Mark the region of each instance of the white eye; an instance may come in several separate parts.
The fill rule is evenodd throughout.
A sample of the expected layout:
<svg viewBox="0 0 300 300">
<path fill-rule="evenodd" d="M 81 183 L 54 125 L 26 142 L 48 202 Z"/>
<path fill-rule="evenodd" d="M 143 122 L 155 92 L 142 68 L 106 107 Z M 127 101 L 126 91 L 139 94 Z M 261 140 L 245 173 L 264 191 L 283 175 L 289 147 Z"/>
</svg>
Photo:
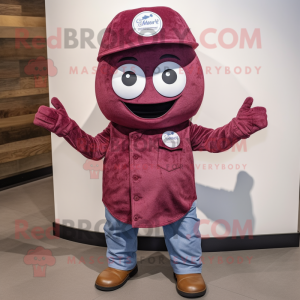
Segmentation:
<svg viewBox="0 0 300 300">
<path fill-rule="evenodd" d="M 112 87 L 115 93 L 120 97 L 124 99 L 132 99 L 138 97 L 143 91 L 145 87 L 146 83 L 146 79 L 145 75 L 143 71 L 139 66 L 132 64 L 124 64 L 117 69 L 114 74 L 112 78 Z"/>
<path fill-rule="evenodd" d="M 156 90 L 162 95 L 166 97 L 173 97 L 181 93 L 185 87 L 186 83 L 186 75 L 183 69 L 177 63 L 168 61 L 162 63 L 158 65 L 153 74 L 153 83 Z"/>
</svg>

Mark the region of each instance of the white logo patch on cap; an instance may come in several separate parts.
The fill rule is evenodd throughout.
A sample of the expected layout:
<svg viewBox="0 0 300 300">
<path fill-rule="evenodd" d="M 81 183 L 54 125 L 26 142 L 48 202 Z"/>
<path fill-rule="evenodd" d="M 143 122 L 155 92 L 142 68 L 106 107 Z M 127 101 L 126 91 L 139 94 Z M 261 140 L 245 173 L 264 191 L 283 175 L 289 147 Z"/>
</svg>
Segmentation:
<svg viewBox="0 0 300 300">
<path fill-rule="evenodd" d="M 133 20 L 132 23 L 133 30 L 138 34 L 142 36 L 148 37 L 153 36 L 160 32 L 161 28 L 162 28 L 163 24 L 161 17 L 157 14 L 153 12 L 149 11 L 145 11 L 136 15 Z"/>
<path fill-rule="evenodd" d="M 180 143 L 180 139 L 179 135 L 175 132 L 171 131 L 167 131 L 163 133 L 162 138 L 163 143 L 167 146 L 171 148 L 176 148 Z"/>
</svg>

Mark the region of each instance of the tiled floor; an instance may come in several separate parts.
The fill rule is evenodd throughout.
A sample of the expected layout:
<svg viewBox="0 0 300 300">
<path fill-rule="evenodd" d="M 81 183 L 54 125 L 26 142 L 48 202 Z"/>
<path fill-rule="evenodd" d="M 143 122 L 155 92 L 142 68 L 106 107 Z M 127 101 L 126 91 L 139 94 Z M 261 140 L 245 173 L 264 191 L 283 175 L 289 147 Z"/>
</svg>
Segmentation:
<svg viewBox="0 0 300 300">
<path fill-rule="evenodd" d="M 95 289 L 94 284 L 97 275 L 106 267 L 105 256 L 106 249 L 72 242 L 60 239 L 52 239 L 44 234 L 37 233 L 37 239 L 32 236 L 31 229 L 39 225 L 44 231 L 51 226 L 54 219 L 52 176 L 41 180 L 0 192 L 0 300 L 68 299 L 72 300 L 113 299 L 165 299 L 184 299 L 177 295 L 167 252 L 152 252 L 138 251 L 139 273 L 119 290 L 112 292 L 102 292 Z M 207 294 L 201 299 L 220 299 L 224 300 L 255 299 L 263 300 L 268 299 L 300 299 L 300 248 L 286 248 L 283 249 L 223 252 L 217 253 L 204 253 L 203 275 L 208 287 Z M 55 259 L 54 265 L 45 268 L 45 277 L 36 277 L 39 270 L 33 271 L 33 266 L 26 259 L 26 255 L 29 250 L 34 249 L 39 246 L 50 250 Z M 15 225 L 15 220 L 19 220 L 19 225 Z"/>
</svg>

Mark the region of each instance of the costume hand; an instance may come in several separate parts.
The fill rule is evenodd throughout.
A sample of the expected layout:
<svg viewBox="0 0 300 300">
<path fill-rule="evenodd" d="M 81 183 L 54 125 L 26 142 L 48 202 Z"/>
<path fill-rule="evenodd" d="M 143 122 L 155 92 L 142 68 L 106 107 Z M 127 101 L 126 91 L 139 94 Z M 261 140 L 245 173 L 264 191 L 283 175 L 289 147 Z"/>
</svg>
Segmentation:
<svg viewBox="0 0 300 300">
<path fill-rule="evenodd" d="M 60 137 L 65 136 L 68 132 L 67 127 L 71 124 L 72 120 L 69 117 L 62 103 L 55 97 L 53 98 L 52 98 L 51 102 L 56 109 L 44 106 L 43 105 L 39 107 L 38 111 L 35 115 L 35 118 L 33 122 L 36 125 L 44 128 L 54 133 Z"/>
<path fill-rule="evenodd" d="M 252 134 L 268 126 L 266 110 L 264 107 L 257 107 L 251 108 L 253 102 L 253 98 L 251 97 L 247 97 L 240 109 L 239 110 L 236 118 L 234 118 L 234 122 L 237 128 L 242 132 L 243 136 L 248 137 Z"/>
</svg>

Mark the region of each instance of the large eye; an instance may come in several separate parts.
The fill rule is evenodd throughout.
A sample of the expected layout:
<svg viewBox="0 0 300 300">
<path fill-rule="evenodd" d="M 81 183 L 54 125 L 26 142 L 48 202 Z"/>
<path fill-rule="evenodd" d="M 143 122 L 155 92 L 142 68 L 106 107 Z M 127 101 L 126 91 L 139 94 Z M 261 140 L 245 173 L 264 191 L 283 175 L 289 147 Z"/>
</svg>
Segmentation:
<svg viewBox="0 0 300 300">
<path fill-rule="evenodd" d="M 177 63 L 168 61 L 162 63 L 158 65 L 154 72 L 153 77 L 153 83 L 156 90 L 162 95 L 166 97 L 173 97 L 181 93 L 185 87 L 186 83 L 186 76 L 184 70 Z"/>
<path fill-rule="evenodd" d="M 132 64 L 124 64 L 117 69 L 114 74 L 112 78 L 112 87 L 115 93 L 120 97 L 124 99 L 132 99 L 138 97 L 143 91 L 145 87 L 146 81 L 145 75 L 142 69 L 136 65 Z"/>
</svg>

